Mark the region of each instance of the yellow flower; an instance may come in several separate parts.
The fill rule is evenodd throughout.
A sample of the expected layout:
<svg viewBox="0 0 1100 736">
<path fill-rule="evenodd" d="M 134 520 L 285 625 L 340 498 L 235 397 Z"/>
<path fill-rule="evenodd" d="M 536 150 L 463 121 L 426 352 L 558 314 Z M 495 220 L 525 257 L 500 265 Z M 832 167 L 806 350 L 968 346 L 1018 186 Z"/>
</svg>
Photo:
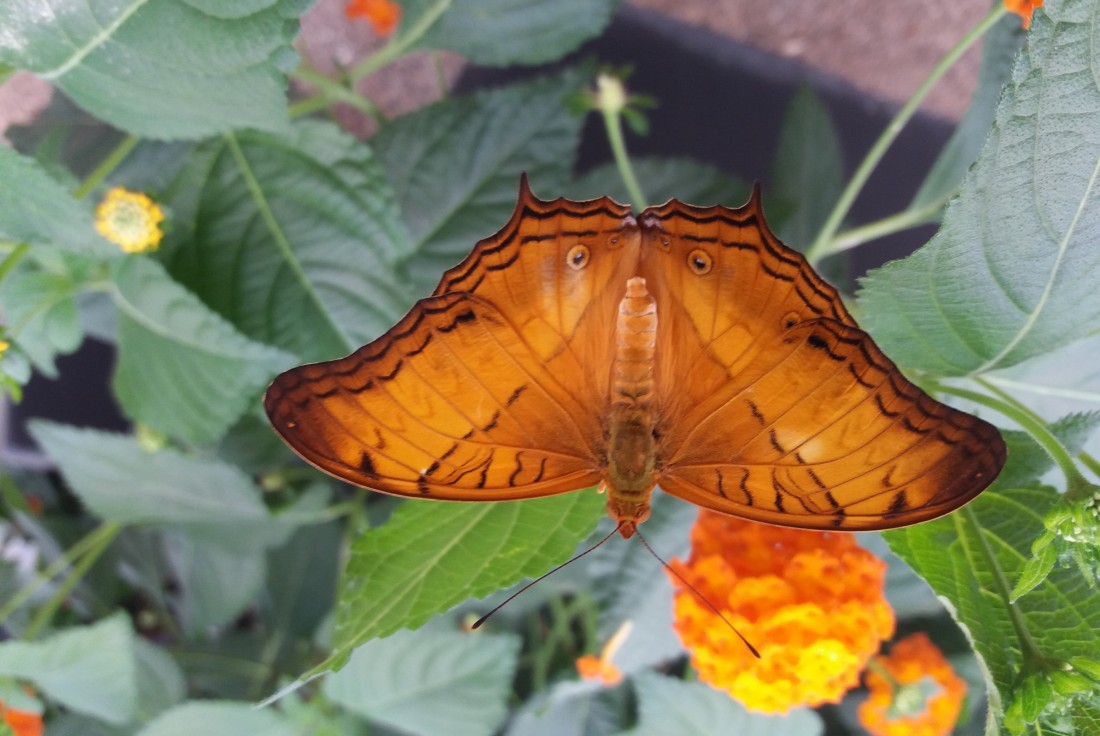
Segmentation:
<svg viewBox="0 0 1100 736">
<path fill-rule="evenodd" d="M 956 675 L 939 650 L 924 633 L 915 633 L 897 642 L 886 657 L 875 657 L 865 676 L 869 698 L 859 706 L 858 718 L 872 736 L 944 736 L 952 732 L 957 721 L 967 689 L 964 681 Z"/>
<path fill-rule="evenodd" d="M 886 564 L 857 545 L 850 534 L 798 530 L 759 524 L 703 510 L 692 532 L 692 554 L 686 563 L 675 559 L 670 565 L 703 595 L 760 651 L 758 660 L 725 622 L 675 579 L 675 626 L 701 680 L 726 691 L 752 711 L 781 714 L 793 707 L 838 702 L 849 689 L 855 687 L 866 662 L 878 651 L 881 641 L 893 636 L 894 615 L 883 595 Z"/>
<path fill-rule="evenodd" d="M 0 357 L 10 348 L 10 344 L 7 340 L 0 339 Z"/>
<path fill-rule="evenodd" d="M 1021 16 L 1023 28 L 1028 30 L 1031 20 L 1034 9 L 1043 6 L 1043 0 L 1004 0 L 1004 4 L 1006 9 Z"/>
<path fill-rule="evenodd" d="M 604 685 L 610 687 L 618 684 L 623 679 L 623 673 L 611 661 L 614 655 L 630 635 L 633 625 L 631 621 L 626 620 L 604 646 L 598 658 L 592 655 L 584 655 L 576 660 L 576 665 L 578 672 L 584 679 L 601 681 Z"/>
<path fill-rule="evenodd" d="M 163 235 L 158 226 L 165 219 L 162 210 L 147 195 L 137 192 L 132 192 L 120 187 L 115 187 L 110 190 L 96 209 L 96 228 L 102 236 L 116 244 L 126 253 L 137 253 L 156 250 Z"/>
</svg>

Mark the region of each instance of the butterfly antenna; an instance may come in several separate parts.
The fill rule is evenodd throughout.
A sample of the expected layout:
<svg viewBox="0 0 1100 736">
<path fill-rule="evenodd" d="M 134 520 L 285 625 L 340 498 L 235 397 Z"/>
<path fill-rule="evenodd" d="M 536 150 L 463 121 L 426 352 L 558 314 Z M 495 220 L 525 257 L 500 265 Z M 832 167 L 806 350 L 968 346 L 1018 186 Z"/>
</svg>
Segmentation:
<svg viewBox="0 0 1100 736">
<path fill-rule="evenodd" d="M 722 613 L 717 607 L 660 556 L 655 551 L 642 534 L 636 529 L 635 534 L 649 553 L 671 574 L 678 580 L 726 624 L 740 639 L 754 656 L 760 660 L 761 656 L 758 651 L 747 639 Z"/>
<path fill-rule="evenodd" d="M 610 533 L 590 547 L 538 577 L 525 585 L 476 621 L 471 628 L 476 629 L 482 625 L 494 614 L 521 594 L 536 584 L 570 564 L 576 561 L 598 548 L 619 532 L 624 522 L 620 522 Z"/>
</svg>

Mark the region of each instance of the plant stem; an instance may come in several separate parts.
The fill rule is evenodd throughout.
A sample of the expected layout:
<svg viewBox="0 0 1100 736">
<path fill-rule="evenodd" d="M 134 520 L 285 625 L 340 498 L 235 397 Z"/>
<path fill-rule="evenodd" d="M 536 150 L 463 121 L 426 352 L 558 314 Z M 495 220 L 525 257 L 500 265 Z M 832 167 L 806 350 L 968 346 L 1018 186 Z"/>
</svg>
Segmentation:
<svg viewBox="0 0 1100 736">
<path fill-rule="evenodd" d="M 643 209 L 647 204 L 647 200 L 638 182 L 626 150 L 622 132 L 621 117 L 618 111 L 603 109 L 601 111 L 610 144 L 618 170 L 630 197 L 632 205 L 637 209 Z"/>
<path fill-rule="evenodd" d="M 17 245 L 0 263 L 0 282 L 2 282 L 7 276 L 30 250 L 30 243 L 24 242 Z"/>
<path fill-rule="evenodd" d="M 105 178 L 111 174 L 140 141 L 139 137 L 132 135 L 127 135 L 114 149 L 92 172 L 77 188 L 74 192 L 75 199 L 82 199 L 97 187 Z"/>
<path fill-rule="evenodd" d="M 122 530 L 122 525 L 115 522 L 105 522 L 84 539 L 90 540 L 87 548 L 64 581 L 60 584 L 50 599 L 36 614 L 23 634 L 23 638 L 31 639 L 52 620 L 57 610 L 92 566 Z"/>
<path fill-rule="evenodd" d="M 961 39 L 940 61 L 893 118 L 868 152 L 839 198 L 817 237 L 805 254 L 806 258 L 812 263 L 817 262 L 834 252 L 833 238 L 858 195 L 881 159 L 932 88 L 954 63 L 1007 12 L 1002 3 L 997 3 L 993 10 Z"/>
<path fill-rule="evenodd" d="M 924 224 L 933 220 L 946 202 L 942 200 L 917 209 L 909 209 L 844 231 L 835 236 L 831 242 L 827 255 L 833 255 L 855 247 L 869 241 Z"/>
<path fill-rule="evenodd" d="M 355 82 L 385 66 L 405 53 L 419 41 L 451 5 L 452 0 L 437 0 L 437 2 L 425 11 L 418 19 L 415 25 L 411 26 L 405 33 L 401 33 L 378 51 L 364 59 L 350 71 L 349 76 Z"/>
<path fill-rule="evenodd" d="M 295 71 L 295 77 L 317 88 L 322 98 L 328 101 L 341 101 L 362 112 L 376 122 L 384 117 L 376 106 L 361 94 L 314 69 L 304 65 Z M 308 102 L 307 111 L 311 112 L 316 106 L 310 99 L 296 105 L 301 106 Z M 296 108 L 292 114 L 299 114 Z"/>
</svg>

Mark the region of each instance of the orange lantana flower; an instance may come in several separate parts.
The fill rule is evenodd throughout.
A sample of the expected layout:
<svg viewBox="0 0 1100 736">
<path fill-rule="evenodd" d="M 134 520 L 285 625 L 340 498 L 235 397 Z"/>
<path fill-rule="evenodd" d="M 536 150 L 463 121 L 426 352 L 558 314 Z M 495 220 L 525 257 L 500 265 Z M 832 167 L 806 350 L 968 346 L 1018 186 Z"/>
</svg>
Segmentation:
<svg viewBox="0 0 1100 736">
<path fill-rule="evenodd" d="M 42 718 L 39 713 L 9 708 L 0 700 L 0 716 L 16 736 L 42 736 L 44 728 Z"/>
<path fill-rule="evenodd" d="M 578 672 L 585 680 L 598 680 L 606 686 L 613 686 L 622 681 L 623 673 L 610 661 L 615 654 L 629 636 L 633 627 L 632 621 L 626 620 L 604 646 L 598 658 L 593 655 L 584 655 L 576 660 L 576 665 Z"/>
<path fill-rule="evenodd" d="M 858 709 L 859 720 L 873 736 L 944 736 L 951 733 L 958 719 L 967 685 L 952 669 L 939 650 L 924 633 L 915 633 L 897 642 L 888 656 L 875 658 L 865 677 L 870 696 Z"/>
<path fill-rule="evenodd" d="M 375 34 L 379 36 L 387 36 L 392 34 L 395 30 L 402 17 L 402 7 L 391 0 L 349 0 L 345 8 L 345 15 L 351 19 L 361 18 L 369 21 Z"/>
<path fill-rule="evenodd" d="M 1021 16 L 1024 29 L 1028 29 L 1030 25 L 1033 12 L 1037 8 L 1043 6 L 1043 0 L 1004 0 L 1004 4 L 1006 9 Z"/>
<path fill-rule="evenodd" d="M 686 563 L 675 559 L 670 565 L 722 613 L 761 653 L 758 660 L 724 621 L 675 579 L 675 625 L 701 680 L 727 692 L 751 710 L 778 714 L 796 706 L 838 702 L 846 691 L 857 685 L 860 671 L 894 630 L 894 614 L 883 596 L 886 563 L 858 546 L 850 534 L 796 530 L 754 523 L 703 510 L 692 531 L 692 554 Z"/>
</svg>

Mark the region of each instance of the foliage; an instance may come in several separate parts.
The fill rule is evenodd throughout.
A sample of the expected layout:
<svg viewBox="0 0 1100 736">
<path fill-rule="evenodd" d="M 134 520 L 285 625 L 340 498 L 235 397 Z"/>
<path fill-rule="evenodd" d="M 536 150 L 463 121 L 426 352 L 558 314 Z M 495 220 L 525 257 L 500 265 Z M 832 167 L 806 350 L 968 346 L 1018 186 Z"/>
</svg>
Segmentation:
<svg viewBox="0 0 1100 736">
<path fill-rule="evenodd" d="M 619 94 L 625 108 L 602 97 L 619 82 L 581 65 L 442 100 L 391 120 L 378 113 L 357 82 L 411 53 L 457 52 L 484 66 L 532 65 L 558 60 L 603 30 L 615 0 L 406 0 L 394 36 L 336 78 L 320 76 L 293 48 L 308 0 L 47 0 L 13 4 L 0 37 L 0 74 L 24 68 L 49 81 L 87 114 L 75 123 L 17 132 L 18 151 L 0 145 L 0 381 L 15 400 L 32 373 L 69 379 L 62 359 L 92 335 L 113 343 L 112 396 L 134 428 L 126 434 L 39 420 L 28 429 L 58 474 L 8 468 L 0 470 L 0 622 L 12 639 L 0 643 L 0 699 L 45 715 L 51 733 L 451 733 L 487 734 L 814 733 L 824 730 L 818 714 L 800 709 L 781 719 L 757 715 L 690 678 L 678 679 L 686 658 L 671 631 L 671 585 L 649 556 L 615 540 L 516 599 L 476 634 L 463 627 L 504 597 L 505 589 L 565 561 L 601 522 L 603 499 L 590 491 L 525 503 L 467 506 L 396 501 L 340 485 L 296 461 L 260 418 L 259 397 L 272 377 L 289 366 L 337 357 L 378 336 L 434 286 L 442 271 L 507 220 L 522 172 L 538 195 L 741 203 L 749 187 L 703 163 L 659 156 L 628 160 L 619 120 L 639 122 L 645 97 Z M 776 230 L 837 267 L 839 253 L 874 235 L 943 216 L 942 227 L 925 249 L 865 276 L 853 306 L 884 350 L 921 385 L 1005 426 L 1010 463 L 994 487 L 952 516 L 884 535 L 896 555 L 886 585 L 902 630 L 934 622 L 971 678 L 970 732 L 1094 733 L 1100 717 L 1100 489 L 1085 476 L 1100 474 L 1093 451 L 1098 405 L 1100 178 L 1098 51 L 1100 5 L 1094 0 L 1051 0 L 1037 12 L 1025 42 L 1016 19 L 999 7 L 965 42 L 988 30 L 981 79 L 967 117 L 907 209 L 879 223 L 838 231 L 875 155 L 845 183 L 837 135 L 822 104 L 807 89 L 796 98 L 784 125 L 766 198 Z M 94 209 L 112 184 L 146 191 L 164 216 L 165 238 L 155 253 L 125 254 L 97 232 Z M 576 680 L 575 658 L 594 651 L 629 619 L 632 633 L 615 659 L 627 682 L 616 689 Z M 660 495 L 644 530 L 659 551 L 682 554 L 694 513 Z M 576 172 L 583 119 L 568 109 L 579 98 L 602 114 L 616 162 Z M 340 128 L 340 102 L 365 112 L 379 130 L 364 142 Z M 287 105 L 288 77 L 313 86 Z M 945 601 L 963 637 L 912 570 Z"/>
</svg>

